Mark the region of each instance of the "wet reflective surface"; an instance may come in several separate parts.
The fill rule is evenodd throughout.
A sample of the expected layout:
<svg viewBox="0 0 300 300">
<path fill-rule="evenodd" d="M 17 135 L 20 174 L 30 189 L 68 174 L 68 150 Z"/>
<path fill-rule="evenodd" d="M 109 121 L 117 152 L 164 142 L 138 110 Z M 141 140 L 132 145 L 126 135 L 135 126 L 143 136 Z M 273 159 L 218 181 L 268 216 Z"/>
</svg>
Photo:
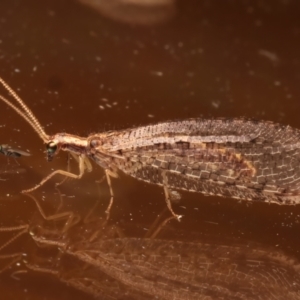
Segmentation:
<svg viewBox="0 0 300 300">
<path fill-rule="evenodd" d="M 163 226 L 158 226 L 170 215 L 166 211 L 158 222 L 152 224 L 165 208 L 163 192 L 161 188 L 139 182 L 124 175 L 112 180 L 115 193 L 114 203 L 109 217 L 104 213 L 109 202 L 109 190 L 105 183 L 96 183 L 103 175 L 101 168 L 95 165 L 93 172 L 86 174 L 80 181 L 68 180 L 56 191 L 53 184 L 61 178 L 55 178 L 34 193 L 35 199 L 19 193 L 23 189 L 32 187 L 53 170 L 66 168 L 67 158 L 63 152 L 51 163 L 46 162 L 43 143 L 31 128 L 14 112 L 1 103 L 0 143 L 31 152 L 31 157 L 21 157 L 17 161 L 0 156 L 0 218 L 1 292 L 5 299 L 94 299 L 217 299 L 271 299 L 270 292 L 279 299 L 299 299 L 299 229 L 300 207 L 247 202 L 183 192 L 179 204 L 172 204 L 176 212 L 184 215 L 181 223 L 171 219 Z M 194 117 L 247 117 L 274 121 L 300 128 L 299 116 L 300 38 L 299 4 L 295 1 L 224 1 L 220 4 L 208 1 L 179 1 L 174 4 L 174 15 L 158 25 L 141 26 L 119 23 L 76 1 L 29 1 L 0 1 L 0 41 L 1 75 L 19 94 L 33 111 L 48 133 L 66 132 L 86 136 L 91 133 L 142 125 L 161 121 Z M 43 218 L 38 208 L 37 202 L 45 214 L 54 218 Z M 77 165 L 73 160 L 72 171 L 77 172 Z"/>
</svg>

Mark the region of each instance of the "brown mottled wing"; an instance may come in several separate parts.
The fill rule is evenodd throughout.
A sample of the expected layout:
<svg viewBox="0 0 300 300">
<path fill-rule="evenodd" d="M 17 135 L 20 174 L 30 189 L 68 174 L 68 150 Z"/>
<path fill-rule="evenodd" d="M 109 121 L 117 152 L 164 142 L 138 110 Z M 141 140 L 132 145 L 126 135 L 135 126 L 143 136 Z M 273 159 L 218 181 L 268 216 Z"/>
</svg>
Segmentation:
<svg viewBox="0 0 300 300">
<path fill-rule="evenodd" d="M 299 164 L 300 160 L 300 135 L 299 130 L 269 122 L 259 122 L 239 119 L 231 120 L 208 120 L 197 119 L 178 122 L 170 122 L 138 128 L 122 132 L 117 132 L 112 135 L 103 146 L 107 153 L 118 153 L 124 159 L 113 159 L 117 168 L 134 177 L 155 184 L 162 184 L 162 171 L 166 174 L 170 188 L 200 192 L 206 194 L 232 197 L 242 199 L 271 201 L 282 203 L 299 202 L 300 178 Z"/>
</svg>

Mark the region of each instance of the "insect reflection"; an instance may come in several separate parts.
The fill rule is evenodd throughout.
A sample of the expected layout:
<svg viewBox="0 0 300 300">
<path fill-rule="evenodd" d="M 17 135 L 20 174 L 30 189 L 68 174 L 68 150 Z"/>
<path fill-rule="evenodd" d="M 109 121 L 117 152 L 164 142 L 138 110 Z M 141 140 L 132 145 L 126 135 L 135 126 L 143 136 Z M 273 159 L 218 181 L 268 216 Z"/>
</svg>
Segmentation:
<svg viewBox="0 0 300 300">
<path fill-rule="evenodd" d="M 2 254 L 3 259 L 11 259 L 15 263 L 17 258 L 22 259 L 27 269 L 31 271 L 54 276 L 58 280 L 93 296 L 98 299 L 132 299 L 141 300 L 160 299 L 164 300 L 177 299 L 193 300 L 204 299 L 214 300 L 219 299 L 231 300 L 254 299 L 282 300 L 287 299 L 300 299 L 300 284 L 299 261 L 271 248 L 257 245 L 253 246 L 247 241 L 244 245 L 239 239 L 239 245 L 203 242 L 199 239 L 192 242 L 184 240 L 163 239 L 164 234 L 170 238 L 172 230 L 177 230 L 172 221 L 168 218 L 152 228 L 152 234 L 145 237 L 126 237 L 123 233 L 128 225 L 124 223 L 122 227 L 110 232 L 108 224 L 100 220 L 98 214 L 93 215 L 94 208 L 86 215 L 80 215 L 80 219 L 72 217 L 70 222 L 70 216 L 78 214 L 70 211 L 64 215 L 60 213 L 47 218 L 46 223 L 54 221 L 56 223 L 56 218 L 64 218 L 68 221 L 60 228 L 50 228 L 38 222 L 26 226 L 2 227 L 0 232 L 16 230 L 17 234 L 0 248 L 2 252 L 22 234 L 26 232 L 30 233 L 30 238 L 36 242 L 36 250 L 24 256 L 24 247 L 22 250 L 23 254 L 19 257 L 15 254 Z M 13 276 L 18 277 L 24 273 L 26 269 L 20 269 L 14 272 Z M 57 260 L 52 253 L 49 258 L 49 249 L 57 249 Z M 3 268 L 3 274 L 12 268 L 11 264 Z M 188 236 L 188 232 L 182 232 L 179 236 Z M 37 204 L 40 212 L 41 207 Z"/>
</svg>

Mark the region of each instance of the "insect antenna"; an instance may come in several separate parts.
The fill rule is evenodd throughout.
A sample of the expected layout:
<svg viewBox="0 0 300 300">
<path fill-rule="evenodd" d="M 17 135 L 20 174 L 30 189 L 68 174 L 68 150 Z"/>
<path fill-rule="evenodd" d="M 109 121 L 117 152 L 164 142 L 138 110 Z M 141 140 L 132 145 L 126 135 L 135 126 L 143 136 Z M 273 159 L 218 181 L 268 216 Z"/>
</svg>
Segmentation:
<svg viewBox="0 0 300 300">
<path fill-rule="evenodd" d="M 1 95 L 0 94 L 0 99 L 4 102 L 19 114 L 24 120 L 28 122 L 31 126 L 38 134 L 45 143 L 49 138 L 49 137 L 45 132 L 37 119 L 32 112 L 22 100 L 2 78 L 0 76 L 0 82 L 4 87 L 13 97 L 20 105 L 22 107 L 23 111 L 22 111 L 13 104 L 11 102 Z"/>
<path fill-rule="evenodd" d="M 41 134 L 38 129 L 29 117 L 23 112 L 8 100 L 1 95 L 0 94 L 0 99 L 13 109 L 24 119 L 29 123 L 42 139 L 44 139 L 41 135 Z"/>
</svg>

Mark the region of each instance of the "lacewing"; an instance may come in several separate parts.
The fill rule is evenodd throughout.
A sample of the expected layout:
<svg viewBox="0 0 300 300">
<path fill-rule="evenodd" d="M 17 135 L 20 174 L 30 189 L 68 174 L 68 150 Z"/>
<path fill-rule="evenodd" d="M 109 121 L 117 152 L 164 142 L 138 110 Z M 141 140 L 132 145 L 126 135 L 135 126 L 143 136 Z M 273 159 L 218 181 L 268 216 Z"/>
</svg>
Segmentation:
<svg viewBox="0 0 300 300">
<path fill-rule="evenodd" d="M 172 190 L 184 190 L 202 193 L 208 195 L 214 195 L 249 200 L 254 200 L 284 204 L 296 204 L 300 202 L 300 172 L 299 168 L 300 152 L 300 131 L 291 127 L 266 121 L 257 121 L 246 119 L 193 119 L 178 121 L 171 121 L 124 130 L 104 132 L 84 137 L 63 133 L 52 135 L 46 134 L 38 120 L 27 106 L 5 81 L 0 78 L 0 82 L 13 97 L 19 105 L 18 107 L 0 94 L 0 99 L 18 113 L 37 133 L 45 143 L 48 161 L 52 160 L 55 155 L 61 150 L 69 152 L 79 161 L 79 175 L 63 170 L 56 170 L 46 177 L 34 187 L 22 192 L 30 192 L 38 188 L 55 175 L 58 174 L 77 179 L 81 178 L 86 171 L 92 171 L 91 159 L 104 169 L 111 196 L 110 209 L 114 195 L 111 183 L 111 177 L 117 177 L 119 171 L 141 180 L 162 186 L 164 190 L 166 203 L 171 213 L 180 220 L 180 216 L 175 214 L 171 206 Z"/>
</svg>

